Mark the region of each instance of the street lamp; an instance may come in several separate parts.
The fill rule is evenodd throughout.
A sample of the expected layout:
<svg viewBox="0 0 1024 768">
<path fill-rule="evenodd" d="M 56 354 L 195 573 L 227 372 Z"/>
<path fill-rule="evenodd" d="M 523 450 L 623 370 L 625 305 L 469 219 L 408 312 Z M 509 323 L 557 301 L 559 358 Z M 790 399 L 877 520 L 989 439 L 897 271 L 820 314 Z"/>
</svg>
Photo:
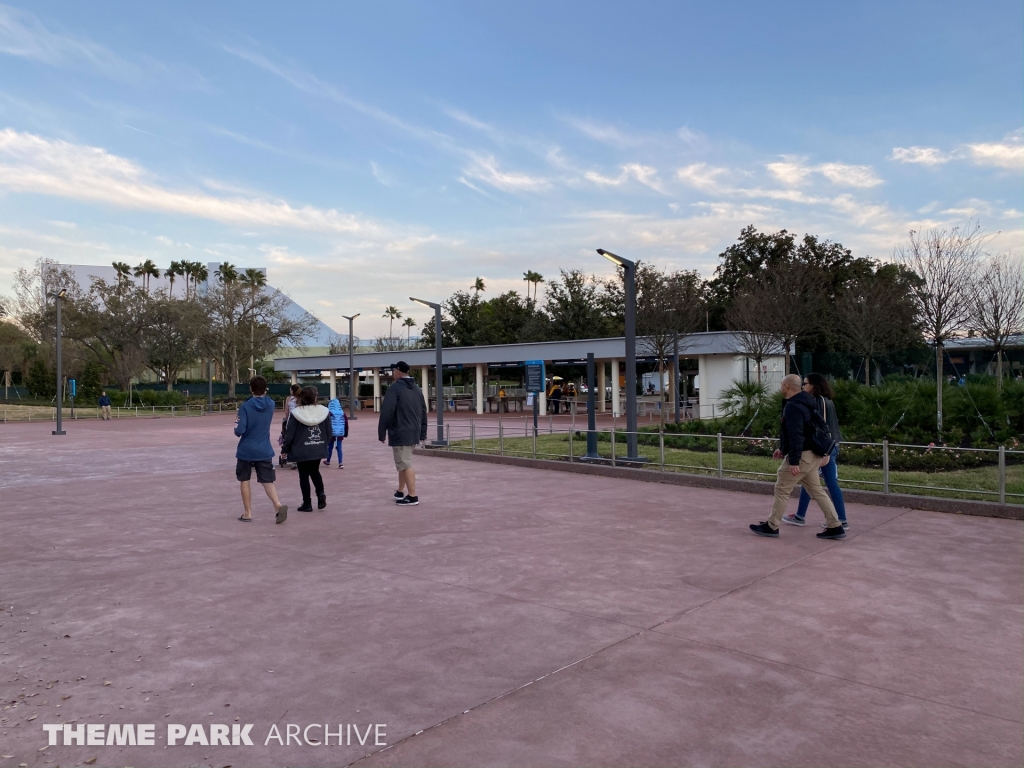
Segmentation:
<svg viewBox="0 0 1024 768">
<path fill-rule="evenodd" d="M 57 386 L 56 409 L 56 429 L 52 431 L 52 435 L 65 435 L 66 433 L 62 428 L 62 398 L 63 394 L 62 387 L 62 301 L 67 292 L 67 288 L 62 288 L 57 291 L 52 292 L 48 295 L 55 300 L 56 312 L 56 378 Z"/>
<path fill-rule="evenodd" d="M 354 319 L 360 316 L 361 313 L 357 313 L 351 316 L 343 316 L 343 318 L 348 320 L 349 326 L 348 338 L 349 356 L 350 396 L 350 415 L 349 417 L 352 421 L 358 419 L 355 413 L 356 407 L 356 394 L 357 386 L 355 378 L 354 361 L 353 334 L 353 327 Z"/>
<path fill-rule="evenodd" d="M 640 462 L 644 460 L 638 455 L 636 385 L 636 303 L 635 262 L 616 255 L 603 249 L 597 249 L 598 253 L 624 270 L 625 328 L 625 375 L 626 397 L 627 451 L 626 461 Z"/>
<path fill-rule="evenodd" d="M 441 308 L 440 304 L 410 297 L 410 300 L 434 310 L 435 331 L 436 366 L 435 383 L 437 394 L 437 439 L 431 443 L 436 446 L 443 446 L 447 444 L 444 438 L 443 419 L 444 400 L 443 385 L 442 327 Z M 429 405 L 429 390 L 426 398 Z"/>
</svg>

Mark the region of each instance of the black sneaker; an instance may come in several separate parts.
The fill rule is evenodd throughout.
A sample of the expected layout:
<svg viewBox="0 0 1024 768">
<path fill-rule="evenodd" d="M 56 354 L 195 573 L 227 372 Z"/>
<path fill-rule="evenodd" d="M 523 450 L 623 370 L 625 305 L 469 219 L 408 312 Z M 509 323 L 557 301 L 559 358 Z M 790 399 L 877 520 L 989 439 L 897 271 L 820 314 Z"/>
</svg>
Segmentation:
<svg viewBox="0 0 1024 768">
<path fill-rule="evenodd" d="M 402 499 L 406 496 L 403 492 L 399 491 L 395 491 L 393 496 L 396 501 Z"/>
<path fill-rule="evenodd" d="M 827 528 L 823 531 L 816 534 L 817 538 L 822 539 L 842 539 L 846 537 L 846 531 L 841 525 L 831 528 Z"/>
<path fill-rule="evenodd" d="M 779 534 L 778 530 L 771 528 L 767 522 L 762 522 L 758 524 L 751 524 L 749 527 L 752 533 L 761 536 L 778 538 Z"/>
<path fill-rule="evenodd" d="M 396 499 L 396 504 L 406 506 L 419 505 L 418 496 L 409 496 L 407 495 L 400 499 Z"/>
<path fill-rule="evenodd" d="M 313 510 L 311 502 L 305 502 L 296 508 L 296 511 L 301 512 L 312 512 Z"/>
<path fill-rule="evenodd" d="M 321 510 L 327 507 L 327 498 L 325 494 L 320 494 L 322 495 L 318 495 L 318 503 L 317 508 Z"/>
</svg>

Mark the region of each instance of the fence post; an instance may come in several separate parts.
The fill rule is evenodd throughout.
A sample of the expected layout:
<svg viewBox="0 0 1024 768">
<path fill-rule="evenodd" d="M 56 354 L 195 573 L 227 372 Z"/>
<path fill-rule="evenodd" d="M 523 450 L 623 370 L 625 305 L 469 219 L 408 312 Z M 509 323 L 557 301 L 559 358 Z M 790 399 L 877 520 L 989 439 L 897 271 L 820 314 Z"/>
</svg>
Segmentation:
<svg viewBox="0 0 1024 768">
<path fill-rule="evenodd" d="M 499 415 L 499 455 L 504 456 L 503 439 L 503 424 Z"/>
<path fill-rule="evenodd" d="M 574 458 L 573 451 L 573 436 L 574 438 L 573 430 L 570 430 L 569 435 L 569 460 L 572 464 Z"/>
<path fill-rule="evenodd" d="M 475 422 L 472 418 L 470 421 L 471 445 L 471 450 L 473 454 L 476 454 Z"/>
<path fill-rule="evenodd" d="M 613 428 L 611 431 L 611 464 L 614 468 L 616 465 L 616 450 L 615 439 L 614 418 L 613 421 Z"/>
<path fill-rule="evenodd" d="M 665 466 L 665 454 L 664 433 L 659 431 L 659 459 L 660 471 L 664 472 Z"/>
<path fill-rule="evenodd" d="M 1005 447 L 1001 444 L 998 448 L 998 478 L 999 504 L 1005 504 L 1006 471 L 1005 452 Z"/>
<path fill-rule="evenodd" d="M 723 463 L 723 440 L 722 433 L 718 431 L 717 436 L 717 474 L 718 478 L 724 478 Z"/>
<path fill-rule="evenodd" d="M 445 440 L 447 452 L 451 452 L 451 440 L 450 436 L 451 424 L 450 422 L 445 425 Z"/>
<path fill-rule="evenodd" d="M 533 458 L 536 459 L 537 457 L 537 434 L 535 431 L 532 436 L 532 442 Z"/>
<path fill-rule="evenodd" d="M 890 477 L 889 462 L 889 443 L 888 439 L 883 439 L 883 453 L 882 457 L 883 463 L 883 494 L 890 494 L 889 481 Z"/>
</svg>

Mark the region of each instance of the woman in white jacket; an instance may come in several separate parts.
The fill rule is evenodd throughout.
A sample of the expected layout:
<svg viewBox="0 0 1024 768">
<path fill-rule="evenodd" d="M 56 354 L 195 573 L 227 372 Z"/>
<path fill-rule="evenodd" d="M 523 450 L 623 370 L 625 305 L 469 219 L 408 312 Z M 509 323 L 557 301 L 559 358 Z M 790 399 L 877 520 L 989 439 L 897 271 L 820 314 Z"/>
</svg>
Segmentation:
<svg viewBox="0 0 1024 768">
<path fill-rule="evenodd" d="M 283 440 L 283 452 L 297 465 L 303 502 L 296 511 L 312 512 L 310 480 L 315 488 L 318 501 L 318 510 L 327 507 L 323 480 L 319 469 L 320 463 L 327 455 L 328 445 L 332 436 L 331 418 L 328 409 L 316 403 L 318 391 L 313 387 L 306 387 L 299 394 L 298 406 L 292 409 Z"/>
</svg>

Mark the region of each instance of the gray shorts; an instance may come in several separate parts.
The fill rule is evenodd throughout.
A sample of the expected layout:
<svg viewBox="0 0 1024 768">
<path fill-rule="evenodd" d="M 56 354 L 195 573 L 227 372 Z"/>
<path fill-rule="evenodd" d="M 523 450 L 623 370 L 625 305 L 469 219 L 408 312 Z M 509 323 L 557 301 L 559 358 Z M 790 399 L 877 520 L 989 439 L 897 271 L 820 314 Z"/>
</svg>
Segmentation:
<svg viewBox="0 0 1024 768">
<path fill-rule="evenodd" d="M 236 479 L 241 482 L 249 482 L 251 479 L 252 470 L 255 469 L 258 482 L 262 484 L 271 484 L 275 482 L 275 470 L 271 460 L 257 461 L 249 461 L 238 459 L 236 461 Z"/>
<path fill-rule="evenodd" d="M 392 446 L 395 464 L 398 471 L 404 471 L 412 468 L 413 451 L 416 446 L 412 445 L 405 445 L 403 446 Z"/>
</svg>

